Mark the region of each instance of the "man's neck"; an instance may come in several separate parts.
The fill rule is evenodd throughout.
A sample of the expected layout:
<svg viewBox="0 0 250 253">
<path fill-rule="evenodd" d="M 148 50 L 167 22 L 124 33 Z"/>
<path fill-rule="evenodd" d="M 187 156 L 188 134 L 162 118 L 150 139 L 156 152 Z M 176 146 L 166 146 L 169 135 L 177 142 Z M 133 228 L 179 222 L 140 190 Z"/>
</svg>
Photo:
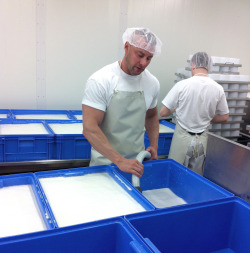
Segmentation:
<svg viewBox="0 0 250 253">
<path fill-rule="evenodd" d="M 126 74 L 131 75 L 129 71 L 127 69 L 124 62 L 124 59 L 123 59 L 119 61 L 118 62 L 120 67 Z"/>
<path fill-rule="evenodd" d="M 197 69 L 193 69 L 192 74 L 194 76 L 208 76 L 208 71 L 206 69 L 202 68 L 195 68 Z"/>
</svg>

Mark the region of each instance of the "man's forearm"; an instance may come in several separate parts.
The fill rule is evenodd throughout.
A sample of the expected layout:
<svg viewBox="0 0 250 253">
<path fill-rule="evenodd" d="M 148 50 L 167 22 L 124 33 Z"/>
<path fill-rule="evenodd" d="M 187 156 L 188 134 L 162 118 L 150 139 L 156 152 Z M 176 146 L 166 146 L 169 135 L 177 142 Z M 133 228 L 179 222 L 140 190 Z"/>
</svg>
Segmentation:
<svg viewBox="0 0 250 253">
<path fill-rule="evenodd" d="M 216 114 L 211 121 L 211 123 L 224 123 L 228 121 L 229 115 L 230 114 L 226 114 L 222 115 Z"/>
<path fill-rule="evenodd" d="M 161 117 L 165 117 L 169 116 L 176 111 L 174 110 L 176 109 L 171 110 L 165 106 L 163 105 L 161 109 L 160 110 L 160 115 Z"/>
<path fill-rule="evenodd" d="M 155 113 L 151 116 L 150 117 L 146 117 L 145 124 L 145 126 L 150 143 L 150 147 L 151 146 L 157 149 L 158 149 L 158 145 L 159 131 L 159 118 L 156 109 L 156 113 Z"/>
</svg>

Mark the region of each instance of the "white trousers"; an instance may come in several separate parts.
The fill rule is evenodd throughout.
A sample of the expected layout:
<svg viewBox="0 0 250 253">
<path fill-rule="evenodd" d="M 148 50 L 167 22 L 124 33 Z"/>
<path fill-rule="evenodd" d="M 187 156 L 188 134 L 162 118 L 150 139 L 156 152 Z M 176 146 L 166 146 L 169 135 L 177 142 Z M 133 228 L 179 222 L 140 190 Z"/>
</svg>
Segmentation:
<svg viewBox="0 0 250 253">
<path fill-rule="evenodd" d="M 168 158 L 172 159 L 176 161 L 181 164 L 184 164 L 185 158 L 189 147 L 194 136 L 195 135 L 191 135 L 185 130 L 177 123 L 176 124 L 175 131 L 173 137 Z M 198 140 L 202 143 L 204 149 L 204 153 L 206 154 L 207 142 L 207 135 L 208 129 L 198 136 Z M 198 173 L 203 175 L 203 169 L 201 173 Z"/>
</svg>

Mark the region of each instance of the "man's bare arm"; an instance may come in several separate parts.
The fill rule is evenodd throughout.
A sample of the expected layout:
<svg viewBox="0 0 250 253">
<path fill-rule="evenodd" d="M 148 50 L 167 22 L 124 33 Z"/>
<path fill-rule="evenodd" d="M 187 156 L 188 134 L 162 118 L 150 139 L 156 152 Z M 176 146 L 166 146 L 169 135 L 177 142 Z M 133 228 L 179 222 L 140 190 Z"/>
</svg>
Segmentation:
<svg viewBox="0 0 250 253">
<path fill-rule="evenodd" d="M 160 110 L 160 115 L 161 117 L 165 117 L 169 116 L 173 113 L 175 112 L 175 108 L 174 110 L 170 110 L 170 109 L 163 105 L 161 109 Z"/>
<path fill-rule="evenodd" d="M 148 110 L 146 114 L 145 124 L 145 128 L 147 132 L 148 138 L 149 136 L 150 145 L 151 146 L 146 149 L 151 153 L 151 160 L 155 160 L 158 159 L 157 153 L 158 147 L 159 129 L 159 120 L 157 108 L 156 106 L 155 108 L 151 109 Z"/>
<path fill-rule="evenodd" d="M 230 114 L 226 114 L 222 115 L 216 114 L 211 121 L 211 123 L 224 123 L 228 121 L 229 115 Z"/>
<path fill-rule="evenodd" d="M 83 134 L 87 139 L 94 149 L 110 160 L 112 162 L 118 166 L 121 171 L 132 173 L 140 177 L 142 176 L 143 172 L 143 165 L 135 159 L 126 159 L 121 155 L 113 148 L 104 134 L 100 128 L 102 122 L 105 114 L 103 111 L 90 107 L 86 105 L 82 105 L 83 119 Z"/>
</svg>

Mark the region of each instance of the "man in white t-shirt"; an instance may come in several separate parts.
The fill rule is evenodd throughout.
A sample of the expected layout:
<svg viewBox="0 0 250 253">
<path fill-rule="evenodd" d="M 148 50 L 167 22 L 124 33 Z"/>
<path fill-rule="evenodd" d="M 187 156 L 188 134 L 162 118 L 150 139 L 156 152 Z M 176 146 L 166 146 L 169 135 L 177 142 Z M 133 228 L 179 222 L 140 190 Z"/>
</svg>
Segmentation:
<svg viewBox="0 0 250 253">
<path fill-rule="evenodd" d="M 174 86 L 163 100 L 163 105 L 160 111 L 160 116 L 168 116 L 175 112 L 176 112 L 176 119 L 177 123 L 170 149 L 169 158 L 173 159 L 200 174 L 203 175 L 203 166 L 206 152 L 207 140 L 207 134 L 210 123 L 222 123 L 227 121 L 229 117 L 229 112 L 224 90 L 218 83 L 208 77 L 208 72 L 211 65 L 211 58 L 204 52 L 199 52 L 194 54 L 191 60 L 191 67 L 192 77 L 181 81 L 174 85 Z"/>
<path fill-rule="evenodd" d="M 159 81 L 146 69 L 154 55 L 160 54 L 162 42 L 148 28 L 128 28 L 123 35 L 123 40 L 125 53 L 123 59 L 106 66 L 96 72 L 88 79 L 82 102 L 83 122 L 83 133 L 92 146 L 90 166 L 109 164 L 113 163 L 117 165 L 120 170 L 141 177 L 143 173 L 143 165 L 135 159 L 138 154 L 145 149 L 144 144 L 144 126 L 150 141 L 150 145 L 147 149 L 151 154 L 151 159 L 157 159 L 158 140 L 159 128 L 159 120 L 157 110 L 157 102 L 160 86 Z"/>
</svg>

